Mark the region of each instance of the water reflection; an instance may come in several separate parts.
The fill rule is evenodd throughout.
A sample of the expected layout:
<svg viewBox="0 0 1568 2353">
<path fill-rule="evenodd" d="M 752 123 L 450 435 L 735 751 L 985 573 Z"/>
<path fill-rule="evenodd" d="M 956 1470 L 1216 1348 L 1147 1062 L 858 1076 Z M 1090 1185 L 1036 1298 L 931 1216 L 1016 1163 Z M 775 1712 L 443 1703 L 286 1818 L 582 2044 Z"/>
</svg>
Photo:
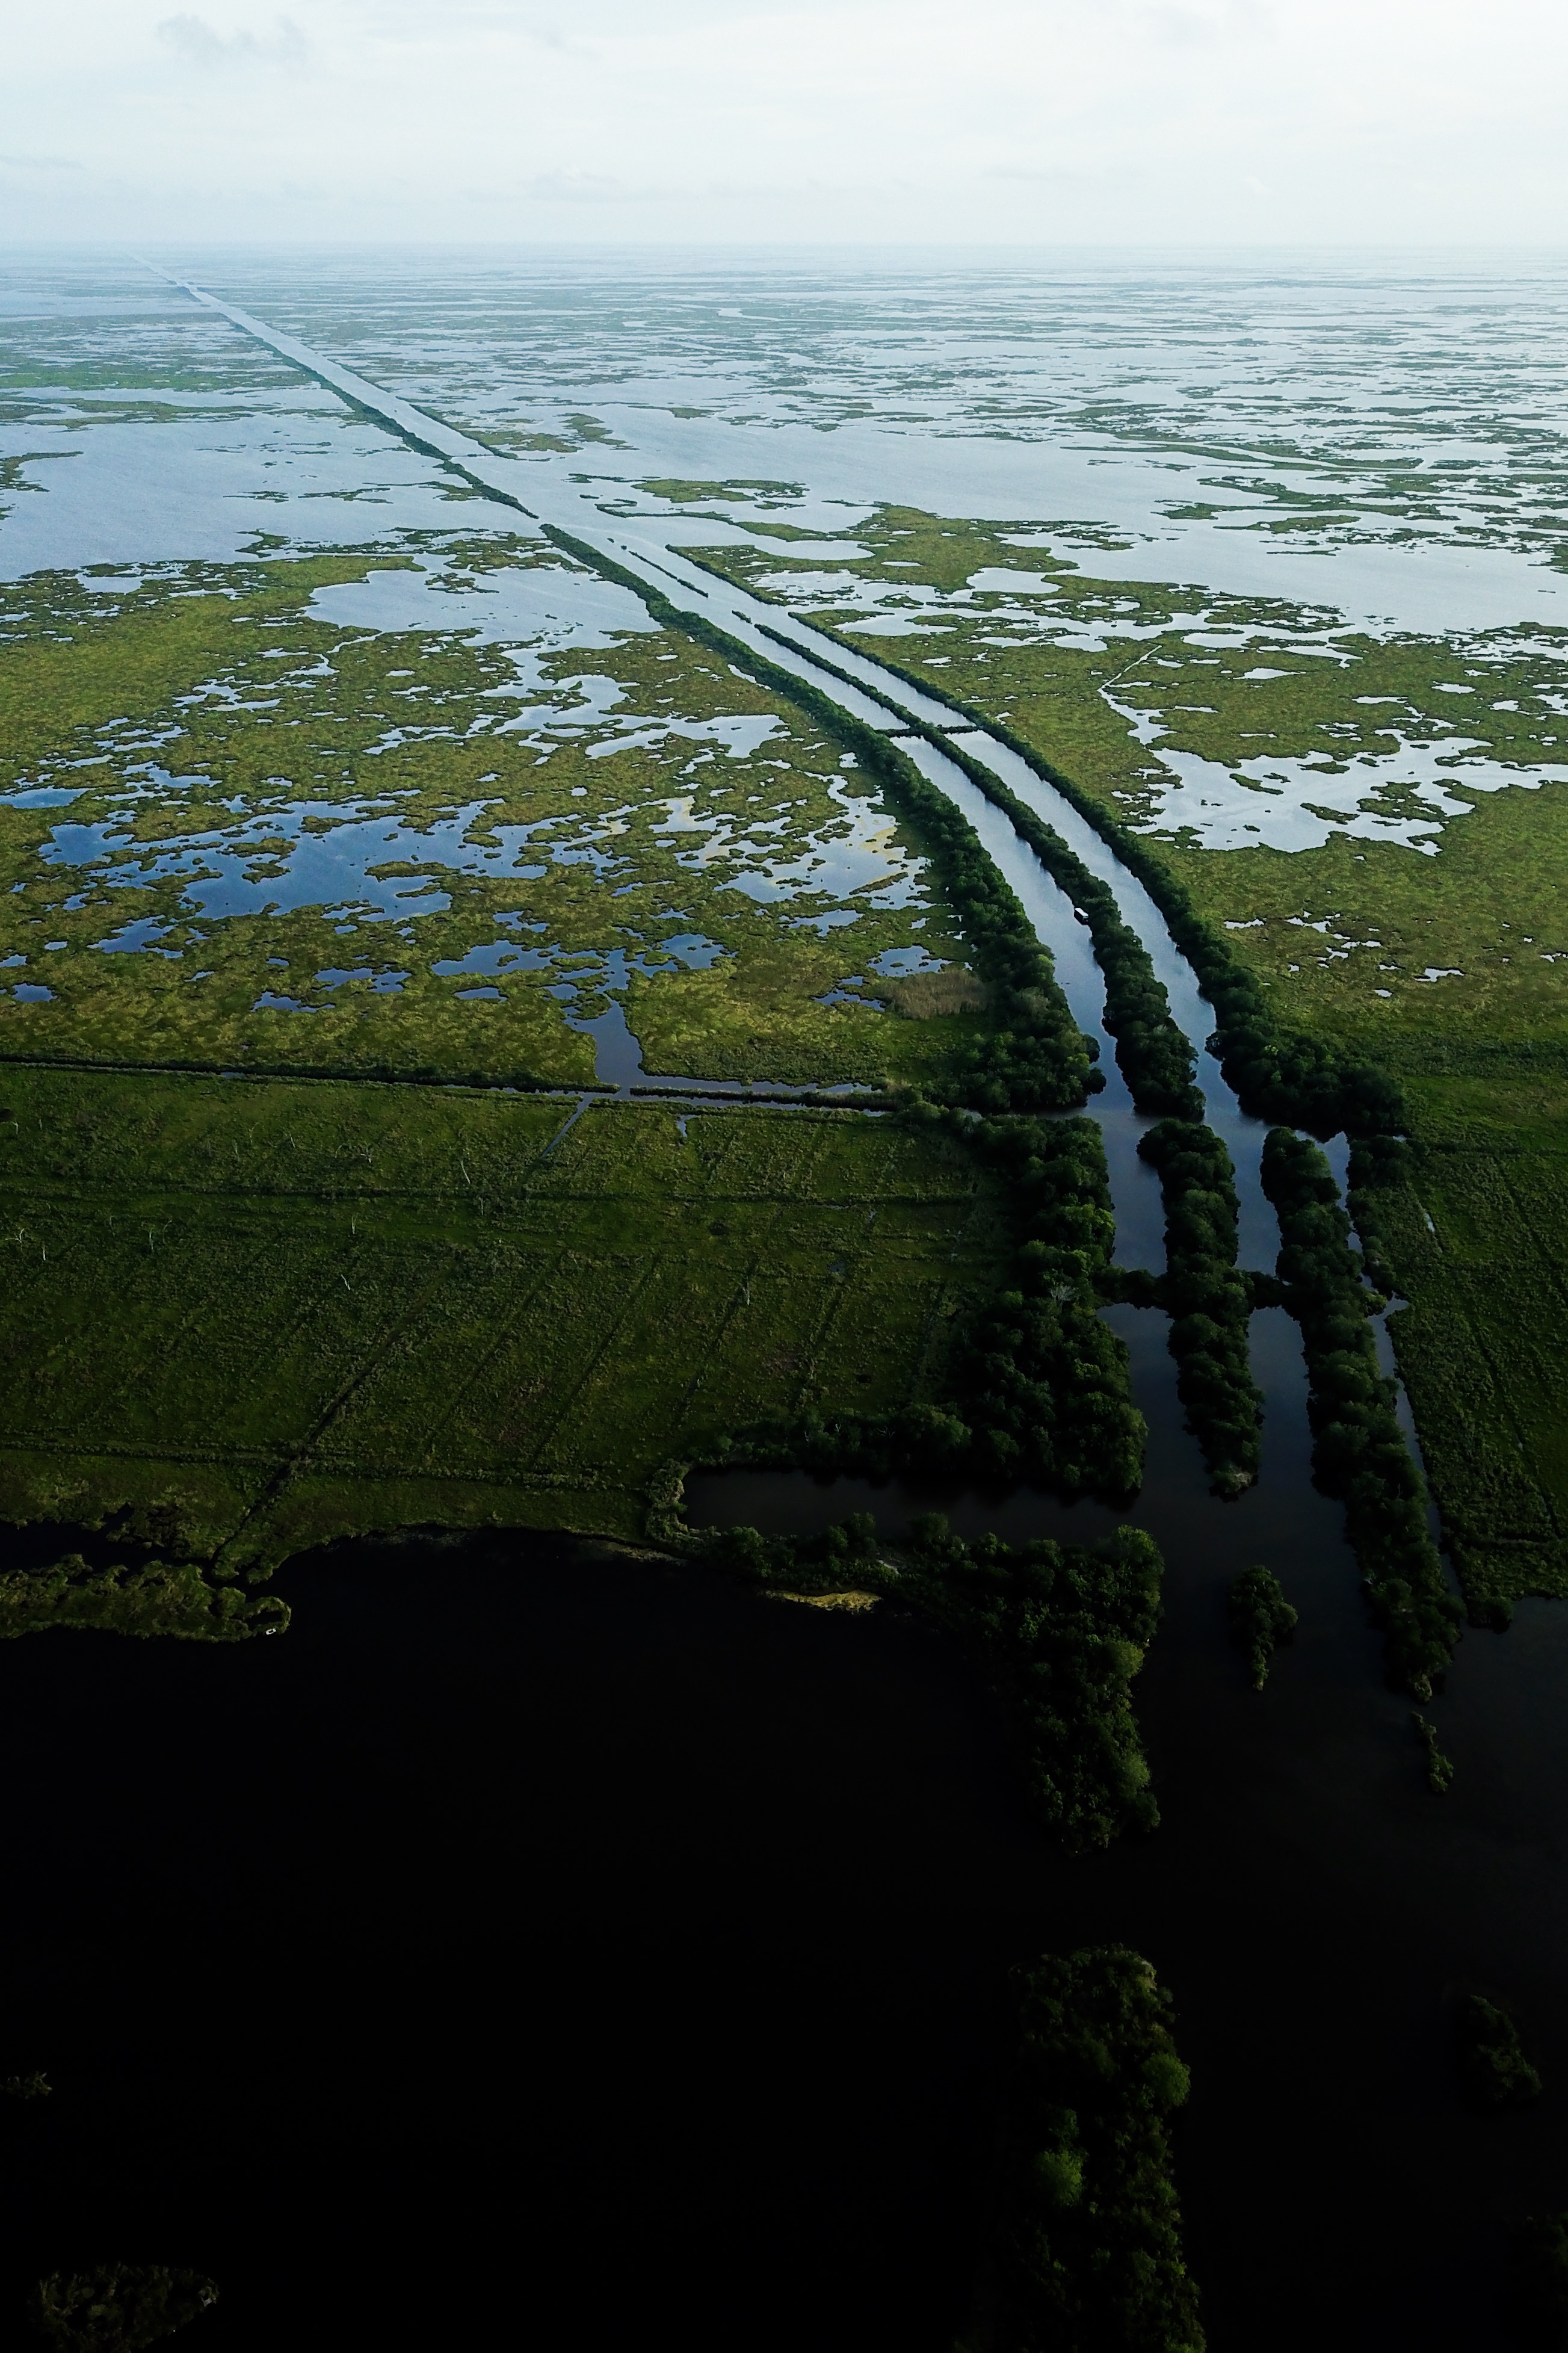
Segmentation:
<svg viewBox="0 0 1568 2353">
<path fill-rule="evenodd" d="M 1109 1310 L 1131 1351 L 1135 1396 L 1151 1426 L 1147 1485 L 1127 1514 L 1021 1491 L 1000 1496 L 901 1482 L 814 1482 L 804 1474 L 730 1473 L 689 1482 L 693 1519 L 801 1532 L 862 1508 L 890 1530 L 917 1510 L 943 1509 L 960 1532 L 1088 1541 L 1124 1517 L 1152 1531 L 1167 1559 L 1163 1622 L 1136 1689 L 1163 1820 L 1154 1840 L 1073 1870 L 1075 1935 L 1128 1940 L 1151 1955 L 1174 1989 L 1196 2089 L 1179 2148 L 1190 2248 L 1215 2353 L 1319 2353 L 1325 2343 L 1388 2353 L 1466 2353 L 1497 2342 L 1504 2224 L 1513 2213 L 1568 2195 L 1554 2103 L 1498 2126 L 1466 2114 L 1453 2086 L 1449 2013 L 1459 1992 L 1479 1988 L 1514 2006 L 1552 2082 L 1568 2083 L 1568 1734 L 1560 1698 L 1568 1678 L 1568 1613 L 1553 1604 L 1525 1604 L 1515 1637 L 1468 1636 L 1437 1710 L 1459 1773 L 1447 1798 L 1430 1795 L 1408 1726 L 1408 1702 L 1382 1687 L 1379 1638 L 1367 1620 L 1337 1506 L 1312 1490 L 1300 1334 L 1280 1309 L 1253 1316 L 1252 1357 L 1267 1406 L 1259 1483 L 1231 1504 L 1210 1496 L 1197 1448 L 1183 1429 L 1162 1315 Z M 1301 1619 L 1263 1694 L 1253 1694 L 1228 1634 L 1224 1597 L 1231 1577 L 1258 1560 L 1276 1570 Z"/>
<path fill-rule="evenodd" d="M 878 499 L 1009 523 L 1020 545 L 1045 545 L 1105 577 L 1202 583 L 1217 590 L 1334 604 L 1358 622 L 1435 631 L 1568 617 L 1568 588 L 1547 570 L 1560 531 L 1546 466 L 1519 473 L 1519 435 L 1549 452 L 1568 439 L 1568 413 L 1543 323 L 1563 316 L 1563 277 L 1552 263 L 1406 265 L 1377 260 L 1142 263 L 1121 259 L 781 263 L 496 258 L 364 259 L 349 304 L 332 263 L 234 256 L 222 290 L 348 364 L 518 452 L 530 471 L 574 473 L 647 512 L 634 485 L 668 480 L 737 487 L 725 512 L 839 536 Z M 570 446 L 560 458 L 524 445 L 543 431 Z M 621 447 L 583 446 L 583 415 Z M 1507 429 L 1498 424 L 1499 369 L 1510 385 Z M 715 525 L 681 523 L 678 503 L 669 529 L 712 536 Z"/>
</svg>

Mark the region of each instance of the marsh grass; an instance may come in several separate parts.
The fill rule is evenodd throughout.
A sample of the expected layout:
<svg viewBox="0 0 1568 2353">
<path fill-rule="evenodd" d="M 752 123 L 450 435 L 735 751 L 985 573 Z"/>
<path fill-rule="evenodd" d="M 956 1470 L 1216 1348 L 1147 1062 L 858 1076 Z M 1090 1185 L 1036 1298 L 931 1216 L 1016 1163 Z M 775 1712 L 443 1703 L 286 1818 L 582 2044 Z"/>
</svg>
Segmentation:
<svg viewBox="0 0 1568 2353">
<path fill-rule="evenodd" d="M 626 1536 L 641 1534 L 649 1474 L 673 1452 L 710 1451 L 740 1417 L 787 1419 L 826 1408 L 889 1411 L 930 1395 L 963 1313 L 994 1286 L 1007 1249 L 991 1179 L 945 1130 L 918 1134 L 850 1113 L 698 1110 L 650 1104 L 600 1104 L 563 1133 L 571 1103 L 410 1086 L 31 1071 L 12 1071 L 0 1139 L 0 1248 L 5 1258 L 0 1381 L 0 1513 L 103 1526 L 181 1558 L 252 1569 L 340 1532 L 423 1524 L 548 1525 Z"/>
<path fill-rule="evenodd" d="M 1474 1621 L 1506 1625 L 1514 1598 L 1532 1593 L 1568 1594 L 1568 1375 L 1560 1337 L 1568 1305 L 1568 1082 L 1518 1055 L 1472 1076 L 1412 1078 L 1405 1082 L 1427 1145 L 1377 1176 L 1366 1193 L 1384 1255 L 1405 1302 L 1388 1319 L 1399 1369 L 1413 1401 L 1425 1461 Z"/>
<path fill-rule="evenodd" d="M 620 993 L 650 1069 L 700 1077 L 871 1083 L 931 1074 L 969 1046 L 972 1014 L 914 1029 L 841 987 L 887 952 L 922 946 L 932 963 L 963 965 L 965 951 L 917 839 L 882 810 L 875 786 L 812 721 L 680 634 L 646 625 L 517 653 L 440 628 L 442 596 L 429 595 L 430 628 L 374 631 L 311 606 L 316 593 L 418 564 L 461 587 L 536 571 L 569 613 L 577 569 L 535 543 L 423 533 L 395 550 L 168 570 L 115 598 L 96 597 L 72 575 L 40 575 L 7 592 L 0 625 L 0 1053 L 89 1060 L 497 1079 L 517 1084 L 591 1084 L 594 1047 L 570 1022 L 595 1018 Z"/>
<path fill-rule="evenodd" d="M 1177 807 L 1156 754 L 1140 744 L 1123 711 L 1160 715 L 1161 746 L 1231 765 L 1263 755 L 1320 761 L 1325 779 L 1392 745 L 1391 725 L 1407 744 L 1437 745 L 1462 735 L 1480 756 L 1518 768 L 1519 786 L 1493 793 L 1467 786 L 1459 769 L 1448 794 L 1468 809 L 1444 817 L 1432 803 L 1368 779 L 1367 810 L 1436 824 L 1436 854 L 1336 830 L 1320 849 L 1205 850 L 1175 817 L 1155 825 L 1150 842 L 1212 921 L 1239 925 L 1232 944 L 1279 996 L 1281 1018 L 1330 1030 L 1364 1052 L 1405 1037 L 1442 1036 L 1479 1018 L 1491 1034 L 1568 1037 L 1568 940 L 1561 923 L 1568 870 L 1568 792 L 1538 777 L 1542 767 L 1568 765 L 1568 719 L 1558 710 L 1568 635 L 1533 627 L 1469 638 L 1373 637 L 1335 625 L 1332 611 L 1160 584 L 1100 580 L 1040 548 L 1010 544 L 1010 531 L 888 506 L 855 532 L 868 556 L 835 560 L 834 572 L 877 587 L 880 603 L 920 627 L 888 645 L 857 633 L 846 640 L 864 651 L 887 651 L 948 693 L 999 716 L 1121 822 L 1149 828 L 1160 806 Z M 787 597 L 788 551 L 706 550 L 710 565 Z M 1052 583 L 1051 596 L 967 587 L 975 573 L 1031 574 Z M 843 630 L 860 611 L 821 589 L 795 599 L 829 628 Z"/>
<path fill-rule="evenodd" d="M 885 985 L 882 992 L 895 1010 L 909 1018 L 924 1021 L 982 1009 L 986 1002 L 986 987 L 977 976 L 961 968 L 952 967 L 942 971 L 915 974 Z"/>
</svg>

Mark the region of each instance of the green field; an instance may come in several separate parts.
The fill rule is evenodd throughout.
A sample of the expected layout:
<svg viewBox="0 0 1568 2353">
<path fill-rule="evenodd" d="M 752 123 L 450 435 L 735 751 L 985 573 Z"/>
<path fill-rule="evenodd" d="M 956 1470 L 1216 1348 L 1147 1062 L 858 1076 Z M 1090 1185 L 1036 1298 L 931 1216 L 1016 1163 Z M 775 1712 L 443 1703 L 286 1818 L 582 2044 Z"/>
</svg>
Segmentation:
<svg viewBox="0 0 1568 2353">
<path fill-rule="evenodd" d="M 823 1407 L 881 1411 L 931 1395 L 958 1313 L 994 1286 L 1005 1242 L 994 1199 L 959 1145 L 853 1113 L 596 1103 L 574 1121 L 573 1103 L 411 1086 L 53 1071 L 11 1070 L 0 1148 L 6 1271 L 0 1419 L 0 1514 L 100 1525 L 231 1567 L 263 1565 L 341 1532 L 427 1524 L 549 1525 L 632 1536 L 642 1532 L 647 1479 L 671 1454 L 698 1453 L 748 1419 Z"/>
<path fill-rule="evenodd" d="M 1491 1066 L 1486 1076 L 1407 1077 L 1405 1086 L 1425 1145 L 1407 1184 L 1378 1199 L 1389 1259 L 1410 1305 L 1390 1319 L 1399 1363 L 1411 1397 L 1431 1479 L 1467 1593 L 1483 1599 L 1543 1592 L 1568 1596 L 1568 1365 L 1560 1340 L 1568 1307 L 1568 1071 L 1555 1055 L 1532 1071 L 1521 1056 Z M 1454 1059 L 1485 1064 L 1484 1052 L 1457 1050 Z"/>
</svg>

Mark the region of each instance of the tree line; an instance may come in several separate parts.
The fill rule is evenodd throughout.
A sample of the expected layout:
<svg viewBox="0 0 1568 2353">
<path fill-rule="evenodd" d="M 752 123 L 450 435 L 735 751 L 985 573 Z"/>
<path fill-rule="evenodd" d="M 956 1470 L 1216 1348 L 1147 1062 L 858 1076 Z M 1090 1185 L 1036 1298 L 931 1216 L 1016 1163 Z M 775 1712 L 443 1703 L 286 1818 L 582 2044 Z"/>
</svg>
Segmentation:
<svg viewBox="0 0 1568 2353">
<path fill-rule="evenodd" d="M 1118 1063 L 1139 1113 L 1202 1122 L 1205 1113 L 1204 1098 L 1194 1083 L 1195 1060 L 1192 1045 L 1171 1014 L 1168 994 L 1138 933 L 1123 918 L 1110 887 L 1084 863 L 1056 830 L 990 770 L 952 742 L 942 747 L 1005 816 L 1086 923 L 1105 987 L 1104 1028 L 1116 1041 Z"/>
<path fill-rule="evenodd" d="M 1252 1288 L 1237 1265 L 1238 1211 L 1232 1162 L 1223 1140 L 1207 1126 L 1171 1118 L 1143 1134 L 1138 1154 L 1159 1172 L 1166 1217 L 1166 1271 L 1152 1289 L 1172 1317 L 1168 1345 L 1177 1366 L 1178 1394 L 1190 1429 L 1201 1446 L 1215 1493 L 1234 1497 L 1257 1480 L 1261 1461 L 1262 1393 L 1252 1377 L 1249 1351 Z"/>
<path fill-rule="evenodd" d="M 1316 1037 L 1289 1029 L 1274 1016 L 1259 979 L 1197 907 L 1184 883 L 1167 868 L 1153 847 L 1052 764 L 1005 720 L 953 695 L 950 688 L 879 650 L 878 660 L 896 676 L 959 712 L 1008 746 L 1073 807 L 1112 849 L 1119 861 L 1142 882 L 1163 917 L 1173 939 L 1196 972 L 1204 996 L 1215 1008 L 1216 1045 L 1226 1079 L 1248 1113 L 1309 1130 L 1316 1135 L 1399 1133 L 1405 1124 L 1398 1089 L 1384 1074 Z M 1005 786 L 977 766 L 971 771 L 988 796 L 1004 807 L 1017 802 Z"/>
<path fill-rule="evenodd" d="M 957 1638 L 998 1696 L 1026 1796 L 1037 1819 L 1072 1852 L 1104 1848 L 1116 1835 L 1152 1831 L 1160 1819 L 1131 1704 L 1131 1686 L 1159 1622 L 1163 1560 L 1147 1533 L 1125 1526 L 1091 1548 L 1037 1539 L 1014 1549 L 992 1534 L 966 1543 L 936 1514 L 917 1516 L 895 1539 L 882 1540 L 869 1514 L 855 1514 L 814 1536 L 765 1535 L 752 1527 L 691 1530 L 679 1514 L 682 1468 L 668 1471 L 649 1532 L 675 1549 L 766 1589 L 805 1596 L 854 1589 L 895 1600 Z"/>
<path fill-rule="evenodd" d="M 1172 2118 L 1188 2095 L 1189 2081 L 1173 2039 L 1172 2004 L 1147 1959 L 1127 1947 L 1112 1946 L 1052 1957 L 1016 1974 L 1020 2021 L 999 2155 L 999 2218 L 972 2327 L 957 2353 L 1204 2353 L 1196 2290 L 1184 2263 L 1171 2142 Z"/>
<path fill-rule="evenodd" d="M 1427 1524 L 1425 1490 L 1398 1424 L 1394 1385 L 1380 1373 L 1368 1313 L 1382 1301 L 1368 1292 L 1332 1172 L 1316 1145 L 1279 1126 L 1266 1139 L 1262 1165 L 1264 1189 L 1279 1213 L 1282 1240 L 1279 1269 L 1287 1305 L 1300 1325 L 1310 1383 L 1309 1414 L 1314 1436 L 1313 1475 L 1323 1491 L 1341 1499 L 1373 1612 L 1384 1633 L 1389 1679 L 1424 1702 L 1443 1675 L 1458 1637 L 1464 1609 L 1449 1592 Z"/>
</svg>

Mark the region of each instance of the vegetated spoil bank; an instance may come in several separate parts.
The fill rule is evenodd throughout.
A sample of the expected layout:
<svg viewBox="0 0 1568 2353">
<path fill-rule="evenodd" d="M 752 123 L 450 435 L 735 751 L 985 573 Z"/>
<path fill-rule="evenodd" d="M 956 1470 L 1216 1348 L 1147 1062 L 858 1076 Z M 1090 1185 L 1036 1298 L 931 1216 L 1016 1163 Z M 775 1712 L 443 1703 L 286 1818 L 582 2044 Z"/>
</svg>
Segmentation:
<svg viewBox="0 0 1568 2353">
<path fill-rule="evenodd" d="M 1197 2084 L 1179 2156 L 1192 2257 L 1215 2346 L 1359 2341 L 1470 2345 L 1489 2329 L 1497 2220 L 1510 2203 L 1561 2198 L 1535 2119 L 1510 2120 L 1508 2147 L 1470 2135 L 1452 2109 L 1442 2006 L 1448 1989 L 1487 1984 L 1516 2001 L 1552 2079 L 1559 1936 L 1542 1927 L 1542 1894 L 1517 1862 L 1518 1823 L 1550 1791 L 1562 1773 L 1548 1720 L 1513 1704 L 1522 1645 L 1473 1638 L 1461 1654 L 1442 1727 L 1462 1767 L 1454 1792 L 1435 1809 L 1415 1765 L 1405 1704 L 1381 1691 L 1378 1640 L 1366 1629 L 1337 1509 L 1310 1490 L 1297 1336 L 1277 1310 L 1257 1319 L 1257 1365 L 1270 1403 L 1261 1486 L 1238 1504 L 1215 1504 L 1180 1420 L 1160 1316 L 1117 1309 L 1139 1361 L 1140 1398 L 1152 1431 L 1149 1484 L 1134 1516 L 1155 1532 L 1170 1563 L 1167 1625 L 1139 1684 L 1139 1708 L 1160 1775 L 1165 1827 L 1149 1845 L 1059 1869 L 1073 1924 L 1052 1931 L 1054 1946 L 1122 1938 L 1148 1951 L 1178 1995 L 1182 2040 Z M 1227 1577 L 1261 1556 L 1303 1612 L 1296 1651 L 1279 1662 L 1263 1704 L 1247 1689 L 1224 1630 Z M 961 1527 L 1092 1535 L 1110 1517 L 1013 1499 L 1001 1506 L 969 1497 L 956 1513 Z M 1135 1122 L 1123 1115 L 1121 1143 L 1105 1122 L 1118 1201 L 1158 1215 L 1152 1174 L 1131 1165 Z M 1247 1157 L 1233 1146 L 1243 1212 L 1242 1263 L 1268 1265 L 1273 1255 L 1248 1244 L 1248 1219 L 1268 1218 Z M 1504 1730 L 1476 1700 L 1489 1676 L 1508 1677 L 1510 1721 Z M 763 1519 L 758 1482 L 732 1481 L 750 1504 L 726 1515 Z M 835 1518 L 864 1499 L 842 1482 L 822 1515 Z M 1539 1647 L 1543 1696 L 1555 1659 L 1550 1620 Z M 769 1495 L 813 1495 L 805 1482 L 783 1482 Z M 1159 1263 L 1125 1249 L 1124 1262 Z"/>
</svg>

